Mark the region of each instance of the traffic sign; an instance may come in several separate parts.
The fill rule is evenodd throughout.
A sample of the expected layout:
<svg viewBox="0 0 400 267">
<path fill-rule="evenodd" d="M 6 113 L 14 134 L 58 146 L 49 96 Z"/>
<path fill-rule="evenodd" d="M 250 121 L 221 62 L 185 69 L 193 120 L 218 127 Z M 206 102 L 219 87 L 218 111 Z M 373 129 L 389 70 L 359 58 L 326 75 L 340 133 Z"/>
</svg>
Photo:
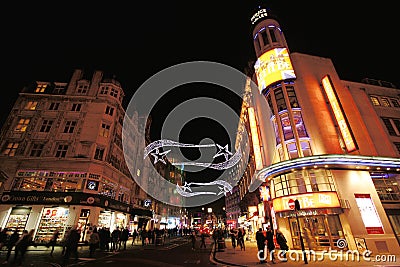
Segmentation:
<svg viewBox="0 0 400 267">
<path fill-rule="evenodd" d="M 295 208 L 295 201 L 293 199 L 289 199 L 288 201 L 288 205 L 291 210 L 294 210 Z"/>
</svg>

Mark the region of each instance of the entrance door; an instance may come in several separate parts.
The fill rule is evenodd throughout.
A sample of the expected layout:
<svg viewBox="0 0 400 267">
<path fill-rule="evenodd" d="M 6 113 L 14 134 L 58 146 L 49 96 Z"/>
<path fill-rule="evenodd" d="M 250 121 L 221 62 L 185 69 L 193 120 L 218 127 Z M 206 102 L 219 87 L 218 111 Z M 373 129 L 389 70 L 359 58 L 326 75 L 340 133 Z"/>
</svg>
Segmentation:
<svg viewBox="0 0 400 267">
<path fill-rule="evenodd" d="M 338 249 L 337 242 L 340 238 L 344 238 L 342 228 L 339 219 L 338 215 L 322 215 L 318 216 L 309 216 L 299 217 L 300 227 L 302 233 L 305 249 L 309 250 L 308 244 L 305 239 L 306 230 L 311 237 L 312 237 L 316 247 L 313 249 L 319 250 Z M 292 236 L 292 240 L 294 248 L 301 249 L 299 231 L 296 218 L 289 218 L 289 223 Z"/>
</svg>

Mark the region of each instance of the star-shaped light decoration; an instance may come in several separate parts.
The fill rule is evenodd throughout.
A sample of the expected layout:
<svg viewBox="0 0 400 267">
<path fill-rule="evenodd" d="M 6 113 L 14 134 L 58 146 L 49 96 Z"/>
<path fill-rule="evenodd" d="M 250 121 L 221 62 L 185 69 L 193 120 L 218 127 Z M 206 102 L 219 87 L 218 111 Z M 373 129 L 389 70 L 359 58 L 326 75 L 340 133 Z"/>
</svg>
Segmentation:
<svg viewBox="0 0 400 267">
<path fill-rule="evenodd" d="M 154 162 L 152 163 L 156 164 L 159 160 L 160 161 L 165 164 L 166 164 L 165 160 L 164 159 L 165 155 L 171 151 L 172 150 L 163 151 L 165 152 L 160 152 L 158 148 L 156 148 L 155 151 L 155 153 L 151 153 L 151 154 L 154 158 Z"/>
<path fill-rule="evenodd" d="M 228 160 L 228 155 L 232 155 L 233 154 L 229 151 L 228 150 L 228 144 L 223 147 L 217 144 L 215 145 L 217 146 L 219 150 L 216 155 L 213 156 L 213 158 L 215 158 L 222 155 L 225 157 L 225 160 Z"/>
</svg>

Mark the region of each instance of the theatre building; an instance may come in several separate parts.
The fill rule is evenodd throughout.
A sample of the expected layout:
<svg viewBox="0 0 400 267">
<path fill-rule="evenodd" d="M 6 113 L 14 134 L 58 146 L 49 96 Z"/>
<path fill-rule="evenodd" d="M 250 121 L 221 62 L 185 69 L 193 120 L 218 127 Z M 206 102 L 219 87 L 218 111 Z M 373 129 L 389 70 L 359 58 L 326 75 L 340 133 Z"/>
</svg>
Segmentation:
<svg viewBox="0 0 400 267">
<path fill-rule="evenodd" d="M 130 226 L 132 228 L 143 218 L 152 219 L 152 211 L 144 206 L 147 195 L 134 181 L 125 163 L 122 148 L 122 125 L 125 114 L 122 104 L 124 93 L 119 82 L 112 77 L 107 79 L 102 71 L 95 71 L 89 78 L 81 70 L 75 70 L 69 82 L 47 82 L 37 81 L 22 90 L 11 111 L 2 129 L 0 140 L 0 172 L 4 181 L 1 188 L 0 203 L 0 226 L 11 230 L 35 229 L 35 242 L 46 242 L 55 230 L 59 230 L 61 234 L 60 239 L 68 228 L 78 226 L 82 231 L 81 241 L 86 240 L 93 226 L 110 228 Z M 132 129 L 138 131 L 143 126 L 136 114 L 131 119 Z M 144 148 L 144 140 L 137 140 L 131 147 L 131 154 L 136 155 L 136 149 Z M 137 166 L 143 166 L 141 159 L 135 159 Z M 143 175 L 143 171 L 138 167 L 135 175 Z"/>
<path fill-rule="evenodd" d="M 400 90 L 390 83 L 366 79 L 360 83 L 341 80 L 331 59 L 290 51 L 281 28 L 276 18 L 266 9 L 260 8 L 252 18 L 252 35 L 256 57 L 253 78 L 256 86 L 249 85 L 253 99 L 251 110 L 255 114 L 253 123 L 258 129 L 250 134 L 256 133 L 258 142 L 254 148 L 255 172 L 251 183 L 267 187 L 270 196 L 262 201 L 267 207 L 269 221 L 265 219 L 264 224 L 271 223 L 274 229 L 280 229 L 288 239 L 290 248 L 300 249 L 300 233 L 303 237 L 308 233 L 313 239 L 316 250 L 339 249 L 365 250 L 366 248 L 376 253 L 386 253 L 399 254 L 400 204 L 399 184 L 400 180 Z M 300 205 L 300 210 L 296 211 L 294 204 L 296 199 Z"/>
</svg>

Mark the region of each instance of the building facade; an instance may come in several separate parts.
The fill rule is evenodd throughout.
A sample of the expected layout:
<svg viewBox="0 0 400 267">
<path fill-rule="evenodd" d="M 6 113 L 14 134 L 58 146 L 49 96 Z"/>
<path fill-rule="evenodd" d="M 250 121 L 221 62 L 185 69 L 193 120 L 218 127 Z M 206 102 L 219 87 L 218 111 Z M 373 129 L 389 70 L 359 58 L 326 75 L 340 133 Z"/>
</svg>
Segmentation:
<svg viewBox="0 0 400 267">
<path fill-rule="evenodd" d="M 153 214 L 165 209 L 164 205 L 152 199 L 146 193 L 134 180 L 126 164 L 130 164 L 136 170 L 134 175 L 149 177 L 147 186 L 153 186 L 156 181 L 152 181 L 152 172 L 156 171 L 150 162 L 144 160 L 138 156 L 132 156 L 129 163 L 125 161 L 122 145 L 123 123 L 131 123 L 130 128 L 133 133 L 144 130 L 146 123 L 136 114 L 124 122 L 125 111 L 122 105 L 124 93 L 120 83 L 113 78 L 107 78 L 102 71 L 95 71 L 89 79 L 82 70 L 75 70 L 69 82 L 47 82 L 37 81 L 23 90 L 16 101 L 2 129 L 0 140 L 0 169 L 4 181 L 1 188 L 0 207 L 0 226 L 11 230 L 35 229 L 35 241 L 39 243 L 47 241 L 55 230 L 60 230 L 60 240 L 67 229 L 78 226 L 81 230 L 81 241 L 87 240 L 89 233 L 93 227 L 105 227 L 111 229 L 128 226 L 131 228 L 146 227 L 147 221 L 153 218 Z M 132 138 L 129 147 L 131 155 L 138 155 L 137 150 L 145 148 L 145 140 Z"/>
<path fill-rule="evenodd" d="M 389 83 L 357 83 L 340 80 L 331 59 L 299 53 L 291 53 L 277 19 L 264 8 L 260 8 L 251 19 L 255 53 L 257 58 L 254 64 L 254 74 L 252 78 L 257 86 L 248 85 L 251 92 L 259 143 L 251 145 L 261 151 L 253 155 L 256 164 L 249 191 L 254 190 L 260 186 L 266 186 L 270 195 L 263 203 L 272 227 L 281 230 L 290 242 L 289 247 L 300 249 L 300 238 L 308 232 L 316 246 L 311 248 L 306 243 L 306 249 L 322 250 L 335 249 L 343 249 L 362 250 L 367 248 L 375 253 L 400 253 L 399 240 L 398 241 L 400 199 L 398 182 L 400 177 L 399 123 L 400 111 L 398 104 L 400 103 L 399 90 Z M 300 203 L 300 210 L 295 211 L 294 200 Z M 267 219 L 263 223 L 269 223 Z"/>
</svg>

